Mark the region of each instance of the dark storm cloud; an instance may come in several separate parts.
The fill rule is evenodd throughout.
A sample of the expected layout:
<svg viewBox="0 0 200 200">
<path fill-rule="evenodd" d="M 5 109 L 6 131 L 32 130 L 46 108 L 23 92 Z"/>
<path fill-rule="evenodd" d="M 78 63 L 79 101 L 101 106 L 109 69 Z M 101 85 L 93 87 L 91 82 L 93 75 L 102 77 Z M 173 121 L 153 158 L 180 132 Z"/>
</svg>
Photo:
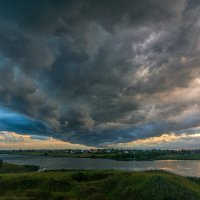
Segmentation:
<svg viewBox="0 0 200 200">
<path fill-rule="evenodd" d="M 198 78 L 200 61 L 199 57 L 200 5 L 198 1 L 174 0 L 166 1 L 162 0 L 150 1 L 128 0 L 120 1 L 112 0 L 108 1 L 100 0 L 59 1 L 51 0 L 47 1 L 31 0 L 6 1 L 0 0 L 0 105 L 41 121 L 48 127 L 45 134 L 53 134 L 55 137 L 77 143 L 104 146 L 110 143 L 126 142 L 140 138 L 145 138 L 164 133 L 198 126 L 200 121 L 198 117 L 199 105 L 198 99 L 194 96 L 186 101 L 175 96 L 174 92 L 189 88 L 193 89 L 192 83 Z"/>
<path fill-rule="evenodd" d="M 30 118 L 23 115 L 4 108 L 0 108 L 0 131 L 6 131 L 4 130 L 15 132 L 19 132 L 23 134 L 28 134 L 26 133 L 33 134 L 41 134 L 46 135 L 47 132 L 51 132 L 53 134 L 51 130 L 43 123 L 40 123 L 42 122 Z"/>
</svg>

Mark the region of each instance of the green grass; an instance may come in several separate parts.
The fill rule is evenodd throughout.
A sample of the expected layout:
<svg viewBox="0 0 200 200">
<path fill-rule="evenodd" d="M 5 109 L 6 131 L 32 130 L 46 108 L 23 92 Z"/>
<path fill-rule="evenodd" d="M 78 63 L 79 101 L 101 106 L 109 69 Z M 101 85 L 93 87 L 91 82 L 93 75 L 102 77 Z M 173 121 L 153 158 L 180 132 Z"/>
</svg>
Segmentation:
<svg viewBox="0 0 200 200">
<path fill-rule="evenodd" d="M 39 167 L 35 166 L 27 165 L 17 165 L 3 162 L 0 166 L 0 174 L 3 173 L 14 173 L 27 172 L 38 171 Z"/>
<path fill-rule="evenodd" d="M 181 155 L 179 154 L 175 154 L 171 155 L 167 155 L 159 156 L 155 159 L 160 160 L 200 160 L 200 154 L 184 154 L 186 155 L 182 154 Z"/>
<path fill-rule="evenodd" d="M 161 171 L 134 172 L 116 171 L 48 171 L 46 172 L 13 173 L 8 173 L 0 174 L 0 196 L 5 199 L 5 198 L 9 199 L 11 197 L 18 200 L 20 196 L 24 199 L 31 199 L 31 198 L 39 200 L 80 200 L 200 200 L 200 178 L 188 178 Z"/>
<path fill-rule="evenodd" d="M 79 158 L 100 158 L 109 159 L 113 159 L 115 158 L 115 154 L 108 154 L 88 153 L 87 152 L 81 153 L 75 153 L 71 154 L 73 153 L 59 152 L 48 152 L 48 153 L 33 151 L 35 152 L 29 152 L 24 151 L 20 152 L 9 152 L 10 154 L 23 155 L 40 156 L 58 157 L 62 157 Z"/>
<path fill-rule="evenodd" d="M 125 161 L 129 161 L 133 160 L 140 161 L 163 160 L 200 160 L 200 153 L 196 152 L 196 153 L 189 151 L 186 150 L 182 151 L 165 150 L 161 150 L 141 151 L 139 150 L 134 153 L 125 153 L 119 150 L 114 150 L 110 153 L 100 153 L 96 152 L 91 153 L 87 152 L 82 152 L 72 153 L 61 151 L 51 151 L 43 152 L 35 150 L 33 151 L 29 151 L 23 150 L 25 151 L 11 151 L 5 152 L 11 154 L 26 155 L 39 156 L 60 157 L 82 158 L 96 158 L 109 159 Z"/>
</svg>

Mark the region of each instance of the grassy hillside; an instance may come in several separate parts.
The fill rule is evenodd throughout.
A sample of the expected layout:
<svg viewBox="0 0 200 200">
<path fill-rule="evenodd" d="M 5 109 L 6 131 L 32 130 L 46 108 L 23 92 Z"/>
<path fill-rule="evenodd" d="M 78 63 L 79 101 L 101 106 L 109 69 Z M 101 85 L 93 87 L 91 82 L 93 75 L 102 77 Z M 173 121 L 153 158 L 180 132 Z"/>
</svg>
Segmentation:
<svg viewBox="0 0 200 200">
<path fill-rule="evenodd" d="M 15 173 L 20 172 L 18 173 L 23 172 L 29 172 L 36 171 L 40 168 L 36 166 L 26 165 L 17 165 L 3 162 L 0 165 L 0 173 L 11 173 L 9 172 Z"/>
<path fill-rule="evenodd" d="M 56 171 L 52 172 L 39 172 L 0 174 L 0 196 L 7 199 L 15 197 L 18 199 L 23 196 L 23 199 L 54 200 L 105 200 L 200 200 L 200 178 L 188 178 L 160 171 L 136 172 L 110 171 Z"/>
</svg>

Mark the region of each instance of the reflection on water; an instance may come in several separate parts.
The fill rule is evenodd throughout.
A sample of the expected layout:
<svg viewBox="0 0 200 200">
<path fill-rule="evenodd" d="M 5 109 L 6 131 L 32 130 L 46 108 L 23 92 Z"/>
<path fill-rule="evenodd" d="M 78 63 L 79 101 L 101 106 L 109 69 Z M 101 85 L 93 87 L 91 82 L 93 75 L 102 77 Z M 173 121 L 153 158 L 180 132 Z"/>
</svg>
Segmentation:
<svg viewBox="0 0 200 200">
<path fill-rule="evenodd" d="M 21 155 L 0 154 L 0 158 L 7 162 L 18 164 L 35 165 L 39 166 L 40 168 L 51 169 L 74 169 L 76 170 L 81 169 L 104 170 L 116 169 L 121 170 L 133 170 L 137 171 L 144 170 L 149 170 L 153 169 L 169 171 L 170 172 L 185 176 L 196 176 L 200 177 L 200 161 L 184 160 L 179 161 L 177 160 L 163 161 L 165 160 L 155 161 L 119 161 L 104 159 L 77 158 L 50 157 L 37 156 Z"/>
</svg>

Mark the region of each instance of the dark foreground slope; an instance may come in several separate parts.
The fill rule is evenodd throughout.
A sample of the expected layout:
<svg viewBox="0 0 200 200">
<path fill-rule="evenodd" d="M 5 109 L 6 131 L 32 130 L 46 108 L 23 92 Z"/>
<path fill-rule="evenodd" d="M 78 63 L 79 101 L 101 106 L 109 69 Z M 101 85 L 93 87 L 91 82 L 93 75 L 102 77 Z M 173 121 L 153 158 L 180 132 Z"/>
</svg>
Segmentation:
<svg viewBox="0 0 200 200">
<path fill-rule="evenodd" d="M 108 171 L 62 171 L 52 172 L 37 172 L 5 174 L 0 174 L 0 199 L 39 199 L 49 200 L 54 199 L 60 200 L 64 199 L 69 200 L 144 200 L 200 200 L 200 180 L 197 178 L 188 178 L 160 171 L 136 172 Z"/>
<path fill-rule="evenodd" d="M 39 167 L 38 166 L 26 165 L 19 165 L 13 164 L 2 162 L 0 164 L 0 173 L 16 173 L 25 172 L 29 172 L 38 171 L 39 169 Z"/>
</svg>

